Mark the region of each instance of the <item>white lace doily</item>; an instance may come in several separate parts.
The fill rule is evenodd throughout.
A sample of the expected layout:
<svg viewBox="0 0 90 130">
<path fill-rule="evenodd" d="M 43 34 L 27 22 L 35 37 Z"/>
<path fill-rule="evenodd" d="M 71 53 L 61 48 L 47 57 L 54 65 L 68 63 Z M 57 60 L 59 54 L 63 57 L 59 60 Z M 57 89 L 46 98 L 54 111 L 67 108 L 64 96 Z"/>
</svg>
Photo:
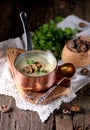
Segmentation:
<svg viewBox="0 0 90 130">
<path fill-rule="evenodd" d="M 88 76 L 84 76 L 79 73 L 80 72 L 80 68 L 76 70 L 76 72 L 74 76 L 73 78 L 72 76 L 71 83 L 71 92 L 66 96 L 62 96 L 59 98 L 55 100 L 51 101 L 44 105 L 37 104 L 33 104 L 29 102 L 26 102 L 24 99 L 17 90 L 14 85 L 13 80 L 11 76 L 11 74 L 9 70 L 8 63 L 7 65 L 6 57 L 2 57 L 1 59 L 0 57 L 0 94 L 2 94 L 14 97 L 15 101 L 16 101 L 16 105 L 19 109 L 28 110 L 36 111 L 38 114 L 42 122 L 45 122 L 53 111 L 56 109 L 59 109 L 62 102 L 69 102 L 76 97 L 76 96 L 75 92 L 77 91 L 84 86 L 89 82 L 90 82 L 90 75 Z M 17 47 L 23 49 L 22 42 L 19 37 L 15 39 L 10 39 L 6 41 L 0 43 L 0 44 L 4 45 L 4 44 L 8 46 L 6 47 L 13 47 L 11 46 Z M 64 21 L 63 22 L 63 23 L 61 23 L 64 28 L 65 25 L 69 26 L 67 25 L 72 25 L 72 23 L 70 24 L 69 23 L 71 18 L 73 22 L 74 21 L 73 18 L 76 19 L 76 23 L 80 21 L 84 21 L 75 16 L 71 15 L 71 16 L 67 18 L 66 22 Z M 89 34 L 90 34 L 90 30 L 88 29 L 87 31 L 87 29 L 82 32 L 83 34 L 84 36 L 86 31 L 86 35 Z M 73 26 L 75 27 L 75 22 Z M 87 22 L 88 26 L 90 25 Z M 90 69 L 90 66 L 87 67 Z M 61 60 L 60 63 L 58 64 L 61 64 Z M 68 23 L 66 24 L 64 23 L 66 23 Z"/>
</svg>

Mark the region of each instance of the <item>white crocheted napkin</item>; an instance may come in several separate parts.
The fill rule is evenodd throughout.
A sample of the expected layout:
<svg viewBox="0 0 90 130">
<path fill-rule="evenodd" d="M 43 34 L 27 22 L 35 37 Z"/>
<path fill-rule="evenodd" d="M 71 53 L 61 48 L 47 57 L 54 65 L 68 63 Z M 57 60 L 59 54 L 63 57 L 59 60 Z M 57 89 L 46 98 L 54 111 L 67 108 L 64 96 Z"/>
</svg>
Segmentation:
<svg viewBox="0 0 90 130">
<path fill-rule="evenodd" d="M 82 32 L 77 33 L 76 36 L 77 37 L 81 35 L 83 35 L 90 36 L 90 23 L 86 21 L 81 19 L 78 17 L 74 15 L 70 15 L 68 16 L 62 21 L 57 24 L 57 27 L 62 27 L 60 28 L 65 29 L 65 27 L 69 27 L 73 29 L 75 28 L 79 30 L 80 31 Z M 84 27 L 80 27 L 80 25 L 78 24 L 83 23 L 86 25 Z"/>
<path fill-rule="evenodd" d="M 48 102 L 48 103 L 43 105 L 37 104 L 33 104 L 29 102 L 26 102 L 25 100 L 17 90 L 14 85 L 12 77 L 8 66 L 7 61 L 5 56 L 4 56 L 0 58 L 0 94 L 3 94 L 14 97 L 14 98 L 16 102 L 16 106 L 20 109 L 26 110 L 35 111 L 37 112 L 42 122 L 45 122 L 53 111 L 56 109 L 59 109 L 61 104 L 63 103 L 61 102 L 69 102 L 75 98 L 76 96 L 76 91 L 77 91 L 87 84 L 88 83 L 90 82 L 90 76 L 84 76 L 80 74 L 81 67 L 77 69 L 75 74 L 73 78 L 72 76 L 71 83 L 71 92 L 66 96 L 62 96 L 52 101 Z M 17 47 L 23 49 L 23 47 L 22 42 L 20 38 L 15 38 L 17 39 L 10 39 L 6 41 L 0 43 L 1 46 L 1 44 L 4 45 L 5 43 L 6 47 L 6 48 L 11 47 Z M 61 64 L 64 62 L 60 61 L 59 60 L 59 64 Z M 90 66 L 88 66 L 88 69 L 90 69 Z M 73 14 L 71 18 L 72 20 L 73 16 Z"/>
</svg>

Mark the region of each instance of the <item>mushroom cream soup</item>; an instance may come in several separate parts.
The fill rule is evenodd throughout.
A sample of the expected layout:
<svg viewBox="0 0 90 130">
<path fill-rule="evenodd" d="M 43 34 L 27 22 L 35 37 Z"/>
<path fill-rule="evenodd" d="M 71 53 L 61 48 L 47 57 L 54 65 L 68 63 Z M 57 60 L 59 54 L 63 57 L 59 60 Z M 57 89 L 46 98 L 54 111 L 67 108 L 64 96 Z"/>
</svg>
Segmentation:
<svg viewBox="0 0 90 130">
<path fill-rule="evenodd" d="M 38 76 L 42 76 L 48 74 L 53 71 L 56 67 L 57 66 L 57 62 L 53 55 L 48 53 L 49 54 L 45 53 L 39 53 L 35 54 L 31 53 L 32 54 L 28 54 L 26 57 L 22 57 L 19 61 L 17 59 L 17 62 L 15 64 L 16 69 L 23 74 L 29 76 L 36 76 L 34 77 Z"/>
</svg>

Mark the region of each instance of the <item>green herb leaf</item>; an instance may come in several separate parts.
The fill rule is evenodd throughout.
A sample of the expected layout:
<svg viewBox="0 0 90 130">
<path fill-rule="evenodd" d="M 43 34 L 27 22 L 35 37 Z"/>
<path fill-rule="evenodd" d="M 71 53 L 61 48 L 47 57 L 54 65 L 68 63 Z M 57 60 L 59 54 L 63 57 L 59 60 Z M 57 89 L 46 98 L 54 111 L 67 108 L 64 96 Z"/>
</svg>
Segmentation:
<svg viewBox="0 0 90 130">
<path fill-rule="evenodd" d="M 28 61 L 27 60 L 27 64 L 34 64 L 34 61 L 32 60 Z"/>
<path fill-rule="evenodd" d="M 44 24 L 37 29 L 34 33 L 33 38 L 32 36 L 33 47 L 34 49 L 49 50 L 52 52 L 53 52 L 54 55 L 57 59 L 58 61 L 61 57 L 62 50 L 65 44 L 68 40 L 72 39 L 75 34 L 76 34 L 78 30 L 76 29 L 72 29 L 69 27 L 68 27 L 63 30 L 62 28 L 58 27 L 57 28 L 57 23 L 58 21 L 62 21 L 63 19 L 62 17 L 58 16 L 54 19 L 56 20 L 49 19 L 51 20 L 46 24 Z"/>
<path fill-rule="evenodd" d="M 64 18 L 59 16 L 56 16 L 55 19 L 56 22 L 60 22 L 60 21 L 64 20 Z"/>
<path fill-rule="evenodd" d="M 42 68 L 38 68 L 37 70 L 37 74 L 40 74 L 42 72 L 43 73 L 47 73 L 48 71 Z"/>
</svg>

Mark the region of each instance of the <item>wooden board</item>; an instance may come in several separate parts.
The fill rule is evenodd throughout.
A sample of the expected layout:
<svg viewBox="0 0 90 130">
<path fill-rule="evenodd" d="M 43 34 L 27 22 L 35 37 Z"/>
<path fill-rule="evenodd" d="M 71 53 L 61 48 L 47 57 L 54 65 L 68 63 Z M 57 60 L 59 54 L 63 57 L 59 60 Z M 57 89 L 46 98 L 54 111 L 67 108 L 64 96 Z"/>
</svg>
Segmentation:
<svg viewBox="0 0 90 130">
<path fill-rule="evenodd" d="M 67 78 L 67 80 L 65 79 L 64 85 L 62 84 L 56 88 L 55 89 L 52 93 L 50 93 L 46 99 L 41 102 L 42 103 L 47 103 L 47 102 L 59 97 L 65 95 L 69 94 L 70 90 L 70 79 Z M 16 48 L 9 48 L 6 53 L 8 63 L 12 74 L 12 77 L 14 77 L 14 62 L 16 57 L 20 54 L 24 52 L 25 52 L 25 50 L 21 50 Z M 22 87 L 19 87 L 15 82 L 16 88 L 17 86 L 17 91 L 19 91 L 24 98 L 26 100 L 33 103 L 37 103 L 36 102 L 42 95 L 46 95 L 44 94 L 49 90 L 42 92 L 35 92 L 29 91 L 27 95 L 27 92 L 24 91 L 20 88 Z"/>
</svg>

